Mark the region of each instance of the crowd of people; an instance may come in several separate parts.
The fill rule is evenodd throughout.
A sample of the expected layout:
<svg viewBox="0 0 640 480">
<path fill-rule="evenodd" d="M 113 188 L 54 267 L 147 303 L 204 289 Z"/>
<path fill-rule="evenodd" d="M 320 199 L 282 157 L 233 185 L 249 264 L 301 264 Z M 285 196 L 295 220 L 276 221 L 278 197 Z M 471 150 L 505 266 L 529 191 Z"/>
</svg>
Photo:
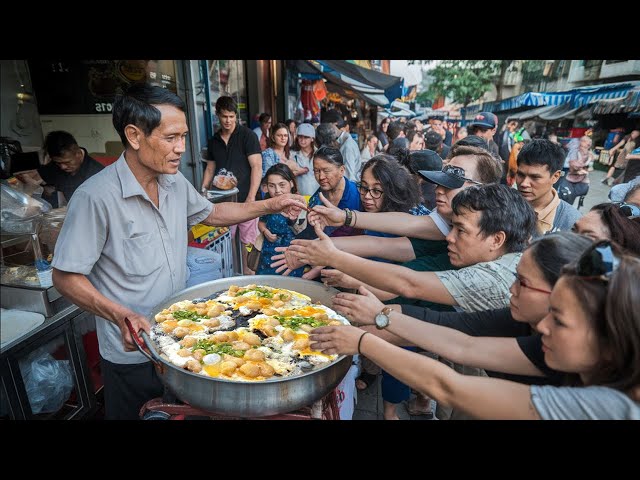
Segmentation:
<svg viewBox="0 0 640 480">
<path fill-rule="evenodd" d="M 74 303 L 97 315 L 108 418 L 136 418 L 141 404 L 158 394 L 161 385 L 151 365 L 136 351 L 123 319 L 128 318 L 136 329 L 149 331 L 148 313 L 154 305 L 184 287 L 186 272 L 184 232 L 193 224 L 236 225 L 243 245 L 261 245 L 261 255 L 254 271 L 245 264 L 244 274 L 293 275 L 340 288 L 333 305 L 353 326 L 321 327 L 312 331 L 312 348 L 327 353 L 358 355 L 361 367 L 359 388 L 367 388 L 381 368 L 385 419 L 398 419 L 396 407 L 416 392 L 412 411 L 433 416 L 431 399 L 450 408 L 447 418 L 640 419 L 640 258 L 640 186 L 635 178 L 619 187 L 620 202 L 596 204 L 585 216 L 570 204 L 582 192 L 575 184 L 588 184 L 591 140 L 586 136 L 570 151 L 549 139 L 529 139 L 512 123 L 497 135 L 497 116 L 483 111 L 466 127 L 453 134 L 443 127 L 443 118 L 402 122 L 386 118 L 360 149 L 348 131 L 348 123 L 337 110 L 322 111 L 321 124 L 273 123 L 270 115 L 262 114 L 254 131 L 238 123 L 238 106 L 231 97 L 219 97 L 215 108 L 221 128 L 208 140 L 203 191 L 223 168 L 236 176 L 239 203 L 210 204 L 178 171 L 187 133 L 184 101 L 168 90 L 137 84 L 116 99 L 112 119 L 126 149 L 115 164 L 94 175 L 76 189 L 54 255 L 54 286 Z M 627 148 L 626 161 L 632 163 L 636 150 Z M 633 133 L 618 150 L 636 141 Z"/>
</svg>

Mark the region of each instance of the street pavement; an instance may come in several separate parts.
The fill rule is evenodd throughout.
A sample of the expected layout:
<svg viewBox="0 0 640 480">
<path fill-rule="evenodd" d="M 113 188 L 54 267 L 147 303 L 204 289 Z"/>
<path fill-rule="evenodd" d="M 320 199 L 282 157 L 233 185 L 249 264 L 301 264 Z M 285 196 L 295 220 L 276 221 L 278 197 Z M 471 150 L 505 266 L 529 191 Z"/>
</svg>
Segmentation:
<svg viewBox="0 0 640 480">
<path fill-rule="evenodd" d="M 383 405 L 381 393 L 381 376 L 378 375 L 376 382 L 363 391 L 357 391 L 357 403 L 354 411 L 353 420 L 383 420 Z M 589 211 L 591 207 L 597 204 L 608 201 L 608 195 L 610 187 L 599 182 L 606 176 L 606 171 L 595 170 L 590 173 L 590 188 L 588 193 L 585 198 L 583 205 L 579 210 L 583 215 Z M 402 403 L 397 406 L 397 411 L 401 420 L 425 420 L 425 416 L 412 416 L 407 412 L 405 403 Z M 578 204 L 577 198 L 574 203 L 575 208 Z"/>
</svg>

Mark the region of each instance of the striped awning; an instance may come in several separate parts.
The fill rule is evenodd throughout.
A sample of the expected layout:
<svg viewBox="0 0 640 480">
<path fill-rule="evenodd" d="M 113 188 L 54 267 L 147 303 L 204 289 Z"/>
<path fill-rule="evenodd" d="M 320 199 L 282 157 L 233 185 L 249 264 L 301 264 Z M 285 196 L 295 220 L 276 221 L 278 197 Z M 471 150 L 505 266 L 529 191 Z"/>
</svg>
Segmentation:
<svg viewBox="0 0 640 480">
<path fill-rule="evenodd" d="M 545 121 L 550 121 L 568 118 L 575 118 L 576 114 L 581 107 L 575 108 L 574 109 L 570 103 L 566 103 L 559 105 L 549 105 L 515 113 L 508 116 L 508 120 L 518 120 L 522 121 L 536 118 Z"/>
<path fill-rule="evenodd" d="M 627 113 L 640 112 L 640 88 L 635 88 L 628 93 L 625 97 L 612 99 L 602 99 L 597 101 L 592 113 L 601 115 L 606 114 Z"/>
<path fill-rule="evenodd" d="M 482 111 L 497 112 L 515 109 L 528 106 L 532 107 L 551 106 L 556 106 L 570 103 L 572 108 L 577 108 L 594 103 L 600 100 L 622 98 L 627 96 L 631 90 L 640 86 L 640 81 L 633 81 L 631 82 L 623 82 L 582 87 L 562 92 L 529 92 L 497 102 L 490 102 L 482 104 Z"/>
</svg>

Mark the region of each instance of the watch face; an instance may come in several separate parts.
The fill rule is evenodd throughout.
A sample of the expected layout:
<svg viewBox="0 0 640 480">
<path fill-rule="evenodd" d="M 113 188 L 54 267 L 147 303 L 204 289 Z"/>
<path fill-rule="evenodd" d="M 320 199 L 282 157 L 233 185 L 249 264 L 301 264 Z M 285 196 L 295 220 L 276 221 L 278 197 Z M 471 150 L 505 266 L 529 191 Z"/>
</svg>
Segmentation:
<svg viewBox="0 0 640 480">
<path fill-rule="evenodd" d="M 382 329 L 386 327 L 389 323 L 389 319 L 388 316 L 382 313 L 380 313 L 376 315 L 375 320 L 376 326 L 378 329 Z"/>
</svg>

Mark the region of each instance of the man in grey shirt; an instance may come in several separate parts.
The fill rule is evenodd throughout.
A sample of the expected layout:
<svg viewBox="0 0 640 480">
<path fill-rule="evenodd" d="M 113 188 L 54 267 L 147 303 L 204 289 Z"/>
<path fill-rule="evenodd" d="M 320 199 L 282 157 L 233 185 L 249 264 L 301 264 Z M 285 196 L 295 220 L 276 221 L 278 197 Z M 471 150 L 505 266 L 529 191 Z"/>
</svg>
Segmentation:
<svg viewBox="0 0 640 480">
<path fill-rule="evenodd" d="M 340 132 L 337 138 L 338 147 L 343 157 L 346 170 L 345 176 L 349 179 L 355 182 L 359 181 L 360 177 L 361 163 L 360 150 L 356 142 L 347 130 L 347 123 L 342 116 L 337 110 L 328 110 L 323 115 L 323 122 L 333 123 L 338 128 Z"/>
<path fill-rule="evenodd" d="M 140 408 L 146 401 L 162 393 L 162 386 L 151 364 L 137 350 L 123 319 L 128 318 L 136 331 L 150 331 L 148 316 L 154 306 L 186 286 L 187 228 L 199 222 L 211 225 L 230 225 L 266 214 L 282 211 L 293 219 L 305 205 L 301 196 L 285 195 L 264 201 L 245 204 L 225 203 L 214 206 L 199 194 L 178 170 L 188 131 L 184 101 L 167 89 L 138 83 L 116 99 L 113 109 L 113 124 L 126 148 L 117 162 L 91 178 L 77 189 L 70 204 L 65 222 L 57 242 L 53 263 L 53 283 L 62 294 L 81 308 L 96 314 L 105 396 L 105 418 L 110 419 L 136 419 Z"/>
</svg>

